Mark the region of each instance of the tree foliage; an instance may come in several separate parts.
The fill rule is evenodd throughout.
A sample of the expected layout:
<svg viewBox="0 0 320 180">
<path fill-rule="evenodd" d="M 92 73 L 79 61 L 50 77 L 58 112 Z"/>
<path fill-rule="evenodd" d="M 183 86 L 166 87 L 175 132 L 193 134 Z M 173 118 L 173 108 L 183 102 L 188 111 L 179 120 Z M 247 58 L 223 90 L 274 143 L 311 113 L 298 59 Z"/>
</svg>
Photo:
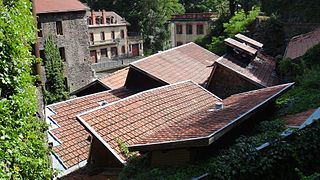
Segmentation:
<svg viewBox="0 0 320 180">
<path fill-rule="evenodd" d="M 57 47 L 52 38 L 52 36 L 49 36 L 45 43 L 45 62 L 46 80 L 47 80 L 45 84 L 46 90 L 44 91 L 45 99 L 46 103 L 49 104 L 67 99 L 68 95 L 68 91 L 65 84 L 64 80 L 63 69 L 63 63 L 60 56 L 58 47 Z"/>
<path fill-rule="evenodd" d="M 0 179 L 51 179 L 52 173 L 48 157 L 48 150 L 45 141 L 45 134 L 46 126 L 44 122 L 35 116 L 37 110 L 36 93 L 36 89 L 34 85 L 34 78 L 31 74 L 31 66 L 35 59 L 30 52 L 31 48 L 30 44 L 35 41 L 35 30 L 33 18 L 31 12 L 31 3 L 27 0 L 2 0 L 0 3 L 0 45 L 0 92 L 1 90 L 0 101 Z"/>
</svg>

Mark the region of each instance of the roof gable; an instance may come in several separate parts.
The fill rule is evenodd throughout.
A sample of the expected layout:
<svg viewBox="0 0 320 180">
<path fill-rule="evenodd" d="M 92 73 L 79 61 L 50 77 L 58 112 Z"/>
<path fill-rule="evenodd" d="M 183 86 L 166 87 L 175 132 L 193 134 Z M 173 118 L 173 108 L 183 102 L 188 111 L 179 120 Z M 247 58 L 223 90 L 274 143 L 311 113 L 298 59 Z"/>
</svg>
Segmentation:
<svg viewBox="0 0 320 180">
<path fill-rule="evenodd" d="M 161 52 L 132 63 L 131 62 L 130 67 L 137 69 L 144 74 L 157 79 L 162 82 L 169 84 L 177 83 L 178 82 L 187 80 L 191 80 L 196 83 L 200 84 L 204 84 L 208 79 L 210 75 L 212 69 L 212 65 L 215 60 L 219 58 L 218 56 L 203 48 L 199 46 L 194 43 L 189 43 L 184 45 Z"/>
</svg>

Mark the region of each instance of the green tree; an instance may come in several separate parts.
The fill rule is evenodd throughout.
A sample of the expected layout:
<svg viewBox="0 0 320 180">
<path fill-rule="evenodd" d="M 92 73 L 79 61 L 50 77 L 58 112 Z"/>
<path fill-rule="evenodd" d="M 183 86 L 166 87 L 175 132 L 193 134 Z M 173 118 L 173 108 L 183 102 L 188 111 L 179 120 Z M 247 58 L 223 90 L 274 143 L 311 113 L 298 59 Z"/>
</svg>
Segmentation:
<svg viewBox="0 0 320 180">
<path fill-rule="evenodd" d="M 52 179 L 52 172 L 48 157 L 49 152 L 45 140 L 45 134 L 46 126 L 44 122 L 35 116 L 37 110 L 36 95 L 36 89 L 34 85 L 35 78 L 31 75 L 31 67 L 33 62 L 35 62 L 35 57 L 30 54 L 31 47 L 30 45 L 36 39 L 34 21 L 31 11 L 31 4 L 29 0 L 1 0 L 0 5 L 0 93 L 0 179 Z"/>
<path fill-rule="evenodd" d="M 64 80 L 63 69 L 63 63 L 60 56 L 58 47 L 57 47 L 52 38 L 52 36 L 49 36 L 45 43 L 45 66 L 46 78 L 47 80 L 45 84 L 46 89 L 44 92 L 45 100 L 47 104 L 49 104 L 67 99 L 68 95 L 68 91 L 65 84 Z"/>
</svg>

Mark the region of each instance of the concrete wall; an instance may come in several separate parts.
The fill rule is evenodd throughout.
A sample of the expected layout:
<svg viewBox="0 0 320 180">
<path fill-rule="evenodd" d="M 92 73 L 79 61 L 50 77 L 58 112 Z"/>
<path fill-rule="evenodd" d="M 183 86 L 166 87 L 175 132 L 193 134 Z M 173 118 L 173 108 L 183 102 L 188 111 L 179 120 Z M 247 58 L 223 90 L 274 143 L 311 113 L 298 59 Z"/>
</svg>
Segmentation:
<svg viewBox="0 0 320 180">
<path fill-rule="evenodd" d="M 91 81 L 92 75 L 90 64 L 89 51 L 89 44 L 87 22 L 85 14 L 85 11 L 81 11 L 77 12 L 58 13 L 42 14 L 38 14 L 39 19 L 37 20 L 41 23 L 43 36 L 39 38 L 40 46 L 40 50 L 44 50 L 44 43 L 48 36 L 52 35 L 59 48 L 64 46 L 66 59 L 64 63 L 64 74 L 67 79 L 68 85 L 71 91 L 79 88 L 87 84 Z M 63 35 L 57 35 L 56 26 L 56 21 L 62 21 Z"/>
<path fill-rule="evenodd" d="M 238 74 L 219 65 L 215 67 L 215 70 L 213 75 L 211 78 L 207 88 L 209 91 L 221 98 L 225 98 L 231 95 L 248 91 L 253 90 L 260 88 L 256 85 Z"/>
<path fill-rule="evenodd" d="M 209 25 L 208 21 L 172 21 L 174 22 L 170 22 L 171 40 L 171 45 L 172 47 L 176 47 L 178 42 L 182 42 L 182 44 L 184 44 L 195 41 L 198 37 L 199 38 L 203 37 L 208 34 L 209 29 Z M 197 34 L 197 24 L 203 24 L 204 30 L 204 34 L 200 35 Z M 192 34 L 186 34 L 186 26 L 187 24 L 191 24 L 192 26 Z M 176 26 L 177 24 L 181 24 L 182 26 L 182 34 L 177 34 L 176 31 Z"/>
</svg>

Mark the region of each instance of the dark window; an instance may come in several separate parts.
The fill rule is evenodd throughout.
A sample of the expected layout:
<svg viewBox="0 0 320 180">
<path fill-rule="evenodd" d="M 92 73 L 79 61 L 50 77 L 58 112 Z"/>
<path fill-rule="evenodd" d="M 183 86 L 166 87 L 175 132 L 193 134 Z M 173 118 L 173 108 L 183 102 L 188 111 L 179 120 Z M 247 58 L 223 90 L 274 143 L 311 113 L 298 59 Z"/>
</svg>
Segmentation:
<svg viewBox="0 0 320 180">
<path fill-rule="evenodd" d="M 97 18 L 96 16 L 96 23 L 97 25 L 102 24 L 102 19 L 99 15 Z"/>
<path fill-rule="evenodd" d="M 88 25 L 92 25 L 93 23 L 92 22 L 92 18 L 90 17 L 86 20 L 88 21 Z"/>
<path fill-rule="evenodd" d="M 121 49 L 122 54 L 125 54 L 125 46 L 122 46 Z"/>
<path fill-rule="evenodd" d="M 108 16 L 106 19 L 106 23 L 109 24 L 110 24 L 111 20 Z"/>
<path fill-rule="evenodd" d="M 45 60 L 46 62 L 45 57 L 45 51 L 44 50 L 40 50 L 40 57 L 42 60 L 42 65 L 45 65 Z"/>
<path fill-rule="evenodd" d="M 66 89 L 70 89 L 68 87 L 68 80 L 66 76 L 64 79 L 64 84 Z"/>
<path fill-rule="evenodd" d="M 182 42 L 178 41 L 177 44 L 177 46 L 179 46 L 183 44 Z"/>
<path fill-rule="evenodd" d="M 105 39 L 105 33 L 103 32 L 101 32 L 100 35 L 101 40 L 104 41 Z"/>
<path fill-rule="evenodd" d="M 124 30 L 121 30 L 120 35 L 121 33 L 121 38 L 124 39 Z"/>
<path fill-rule="evenodd" d="M 133 45 L 129 45 L 129 52 L 131 52 L 132 51 L 131 46 Z"/>
<path fill-rule="evenodd" d="M 177 24 L 176 27 L 176 34 L 182 34 L 182 24 Z"/>
<path fill-rule="evenodd" d="M 66 61 L 65 54 L 65 48 L 64 47 L 60 47 L 59 50 L 60 56 L 63 61 Z"/>
<path fill-rule="evenodd" d="M 42 31 L 42 26 L 41 22 L 38 22 L 37 25 L 38 33 L 38 37 L 42 37 L 43 36 Z"/>
<path fill-rule="evenodd" d="M 139 45 L 139 49 L 142 50 L 143 44 L 141 42 Z"/>
<path fill-rule="evenodd" d="M 113 39 L 114 41 L 115 37 L 115 32 L 113 31 L 111 31 L 111 39 Z"/>
<path fill-rule="evenodd" d="M 90 41 L 93 42 L 94 42 L 94 37 L 93 33 L 90 33 Z"/>
<path fill-rule="evenodd" d="M 110 23 L 113 24 L 114 22 L 114 17 L 112 15 L 110 18 Z"/>
<path fill-rule="evenodd" d="M 101 49 L 101 57 L 107 57 L 107 49 Z"/>
<path fill-rule="evenodd" d="M 111 53 L 112 57 L 117 56 L 118 55 L 118 51 L 117 47 L 112 47 L 111 49 Z"/>
<path fill-rule="evenodd" d="M 199 35 L 200 34 L 204 34 L 204 28 L 203 24 L 198 24 L 197 27 L 197 34 Z"/>
<path fill-rule="evenodd" d="M 192 28 L 192 24 L 187 24 L 186 27 L 186 34 L 193 34 Z"/>
<path fill-rule="evenodd" d="M 56 21 L 56 25 L 57 35 L 63 35 L 63 33 L 62 22 L 60 21 Z"/>
</svg>

